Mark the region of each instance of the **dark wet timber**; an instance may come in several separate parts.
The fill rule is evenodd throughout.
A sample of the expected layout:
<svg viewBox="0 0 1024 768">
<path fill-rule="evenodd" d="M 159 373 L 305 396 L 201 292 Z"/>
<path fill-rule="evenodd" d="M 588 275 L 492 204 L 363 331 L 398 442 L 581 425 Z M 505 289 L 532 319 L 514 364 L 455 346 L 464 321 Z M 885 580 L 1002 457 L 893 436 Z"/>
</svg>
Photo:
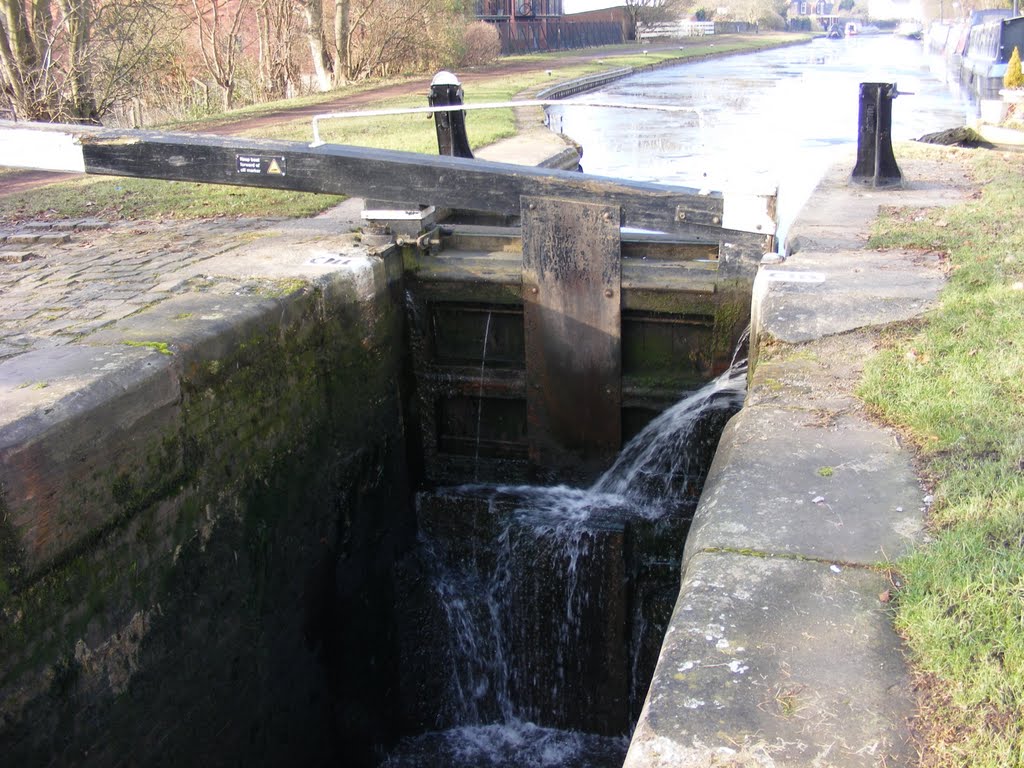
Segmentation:
<svg viewBox="0 0 1024 768">
<path fill-rule="evenodd" d="M 549 468 L 598 460 L 605 465 L 621 448 L 621 323 L 620 292 L 621 276 L 619 207 L 600 204 L 580 204 L 542 198 L 526 198 L 523 207 L 523 269 L 525 340 L 527 383 L 526 394 L 530 459 L 535 464 Z"/>
</svg>

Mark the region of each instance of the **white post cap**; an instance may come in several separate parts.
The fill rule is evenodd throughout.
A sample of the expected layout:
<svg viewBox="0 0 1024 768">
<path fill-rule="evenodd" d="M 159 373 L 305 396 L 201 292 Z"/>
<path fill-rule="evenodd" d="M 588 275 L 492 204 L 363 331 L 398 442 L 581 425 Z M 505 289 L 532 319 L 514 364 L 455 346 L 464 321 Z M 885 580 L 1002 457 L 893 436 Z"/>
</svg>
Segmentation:
<svg viewBox="0 0 1024 768">
<path fill-rule="evenodd" d="M 442 70 L 437 73 L 432 80 L 431 86 L 445 85 L 446 86 L 457 86 L 462 85 L 455 74 L 446 70 Z"/>
</svg>

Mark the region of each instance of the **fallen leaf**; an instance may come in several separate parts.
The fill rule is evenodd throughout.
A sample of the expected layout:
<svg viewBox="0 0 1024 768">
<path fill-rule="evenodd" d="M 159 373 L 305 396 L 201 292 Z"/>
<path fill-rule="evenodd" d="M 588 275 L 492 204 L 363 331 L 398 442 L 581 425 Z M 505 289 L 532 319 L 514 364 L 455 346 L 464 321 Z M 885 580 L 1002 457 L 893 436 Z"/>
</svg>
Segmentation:
<svg viewBox="0 0 1024 768">
<path fill-rule="evenodd" d="M 886 590 L 879 594 L 878 598 L 882 603 L 886 603 L 890 601 L 891 597 L 890 590 L 886 589 Z"/>
</svg>

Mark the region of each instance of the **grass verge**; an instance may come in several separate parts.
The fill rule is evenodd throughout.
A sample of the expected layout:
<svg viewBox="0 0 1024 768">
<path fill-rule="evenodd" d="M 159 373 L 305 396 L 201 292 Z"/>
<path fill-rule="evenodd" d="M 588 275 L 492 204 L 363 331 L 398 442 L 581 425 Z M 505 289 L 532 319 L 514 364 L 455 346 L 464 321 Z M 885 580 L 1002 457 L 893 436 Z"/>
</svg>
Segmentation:
<svg viewBox="0 0 1024 768">
<path fill-rule="evenodd" d="M 922 248 L 948 254 L 950 279 L 937 308 L 921 322 L 890 332 L 883 351 L 868 366 L 859 393 L 883 418 L 902 429 L 916 444 L 935 495 L 930 517 L 933 540 L 900 563 L 905 584 L 897 602 L 897 625 L 909 644 L 922 687 L 924 766 L 1006 767 L 1024 765 L 1024 321 L 1024 154 L 974 151 L 971 155 L 977 179 L 986 182 L 981 197 L 950 209 L 888 212 L 876 224 L 870 247 Z"/>
<path fill-rule="evenodd" d="M 115 177 L 80 177 L 15 194 L 0 197 L 0 221 L 9 223 L 26 220 L 97 218 L 108 220 L 195 219 L 235 216 L 293 218 L 314 215 L 344 200 L 342 196 L 182 182 Z"/>
</svg>

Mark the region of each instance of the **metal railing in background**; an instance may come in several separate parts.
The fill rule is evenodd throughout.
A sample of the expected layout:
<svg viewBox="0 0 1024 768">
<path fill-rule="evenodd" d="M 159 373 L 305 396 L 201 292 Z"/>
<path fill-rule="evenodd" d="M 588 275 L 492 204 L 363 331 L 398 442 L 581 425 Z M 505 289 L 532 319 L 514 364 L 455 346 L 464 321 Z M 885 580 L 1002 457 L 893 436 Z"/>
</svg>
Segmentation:
<svg viewBox="0 0 1024 768">
<path fill-rule="evenodd" d="M 558 21 L 550 19 L 526 19 L 518 18 L 514 20 L 493 20 L 489 22 L 495 25 L 499 33 L 503 55 L 518 54 L 552 50 L 563 50 L 626 43 L 623 26 L 617 22 L 584 22 Z"/>
</svg>

